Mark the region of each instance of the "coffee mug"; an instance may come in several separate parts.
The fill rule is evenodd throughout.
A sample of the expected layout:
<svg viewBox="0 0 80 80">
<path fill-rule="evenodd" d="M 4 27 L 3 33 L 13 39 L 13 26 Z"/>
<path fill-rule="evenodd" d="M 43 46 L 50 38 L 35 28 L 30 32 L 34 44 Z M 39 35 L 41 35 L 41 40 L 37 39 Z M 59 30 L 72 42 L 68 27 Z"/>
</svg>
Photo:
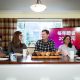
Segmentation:
<svg viewBox="0 0 80 80">
<path fill-rule="evenodd" d="M 23 49 L 23 56 L 26 56 L 27 50 L 28 49 Z"/>
<path fill-rule="evenodd" d="M 70 59 L 74 59 L 74 51 L 69 51 L 69 55 Z"/>
<path fill-rule="evenodd" d="M 13 61 L 17 61 L 17 58 L 15 54 L 10 54 L 10 60 Z"/>
</svg>

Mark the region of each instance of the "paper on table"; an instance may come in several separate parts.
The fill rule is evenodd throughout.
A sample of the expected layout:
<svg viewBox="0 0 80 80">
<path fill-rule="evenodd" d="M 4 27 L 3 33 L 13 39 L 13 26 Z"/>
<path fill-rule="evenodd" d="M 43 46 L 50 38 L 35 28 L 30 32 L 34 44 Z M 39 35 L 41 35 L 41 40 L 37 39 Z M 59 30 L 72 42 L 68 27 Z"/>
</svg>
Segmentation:
<svg viewBox="0 0 80 80">
<path fill-rule="evenodd" d="M 1 62 L 3 60 L 8 60 L 8 58 L 0 58 Z"/>
</svg>

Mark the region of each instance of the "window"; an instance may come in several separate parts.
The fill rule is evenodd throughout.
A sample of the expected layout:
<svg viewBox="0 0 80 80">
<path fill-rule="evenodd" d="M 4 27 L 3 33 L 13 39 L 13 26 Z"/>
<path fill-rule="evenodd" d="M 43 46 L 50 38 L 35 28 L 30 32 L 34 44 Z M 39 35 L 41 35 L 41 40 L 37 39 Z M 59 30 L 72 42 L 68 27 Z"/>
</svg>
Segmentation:
<svg viewBox="0 0 80 80">
<path fill-rule="evenodd" d="M 25 44 L 29 47 L 34 47 L 35 44 L 37 40 L 41 39 L 41 31 L 44 29 L 50 30 L 52 28 L 62 28 L 62 19 L 19 19 L 17 23 L 17 30 L 21 31 L 23 34 L 23 40 Z"/>
</svg>

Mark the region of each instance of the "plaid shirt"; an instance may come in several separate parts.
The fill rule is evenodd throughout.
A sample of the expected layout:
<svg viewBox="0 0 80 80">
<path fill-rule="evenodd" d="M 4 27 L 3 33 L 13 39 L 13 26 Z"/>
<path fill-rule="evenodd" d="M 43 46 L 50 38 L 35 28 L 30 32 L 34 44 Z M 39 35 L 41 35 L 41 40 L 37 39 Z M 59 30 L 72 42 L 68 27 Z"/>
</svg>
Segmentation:
<svg viewBox="0 0 80 80">
<path fill-rule="evenodd" d="M 36 43 L 35 47 L 35 51 L 42 51 L 40 52 L 46 51 L 46 52 L 48 51 L 53 52 L 51 51 L 55 51 L 54 44 L 55 43 L 51 40 L 48 40 L 48 42 L 43 42 L 42 40 L 38 40 Z"/>
</svg>

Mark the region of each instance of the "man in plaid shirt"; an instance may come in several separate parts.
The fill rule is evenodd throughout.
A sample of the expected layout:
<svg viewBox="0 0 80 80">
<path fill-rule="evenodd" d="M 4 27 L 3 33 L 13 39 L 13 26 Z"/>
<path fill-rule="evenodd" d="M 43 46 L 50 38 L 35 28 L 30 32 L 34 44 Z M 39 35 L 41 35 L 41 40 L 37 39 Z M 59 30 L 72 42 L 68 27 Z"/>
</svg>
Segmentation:
<svg viewBox="0 0 80 80">
<path fill-rule="evenodd" d="M 50 52 L 55 51 L 54 45 L 55 47 L 55 45 L 53 41 L 48 39 L 49 35 L 49 31 L 47 30 L 42 30 L 42 39 L 37 41 L 35 47 L 35 51 L 45 52 L 43 51 Z"/>
</svg>

